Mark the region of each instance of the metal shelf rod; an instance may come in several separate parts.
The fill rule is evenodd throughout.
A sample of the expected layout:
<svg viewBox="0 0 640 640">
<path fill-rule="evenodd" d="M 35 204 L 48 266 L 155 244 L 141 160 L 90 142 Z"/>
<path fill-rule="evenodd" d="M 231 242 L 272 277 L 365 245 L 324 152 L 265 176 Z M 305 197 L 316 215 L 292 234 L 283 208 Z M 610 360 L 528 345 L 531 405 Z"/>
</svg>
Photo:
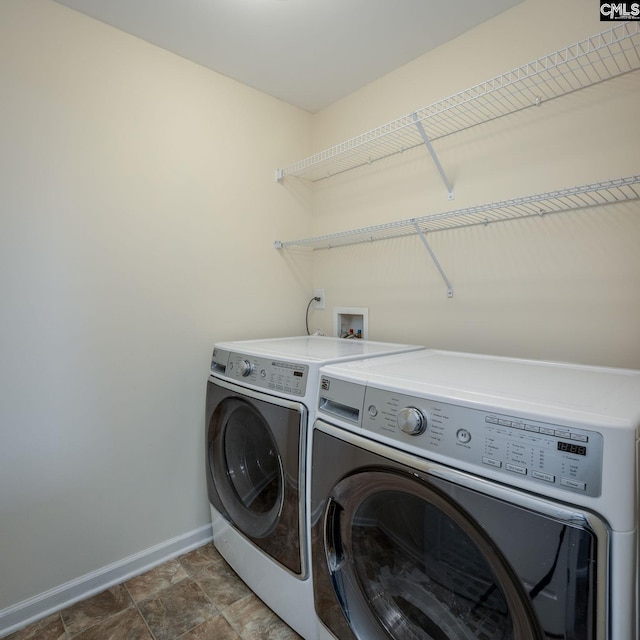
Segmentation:
<svg viewBox="0 0 640 640">
<path fill-rule="evenodd" d="M 422 124 L 419 120 L 417 114 L 413 113 L 412 116 L 422 139 L 429 152 L 436 167 L 447 189 L 449 200 L 454 200 L 454 195 L 453 188 L 444 170 L 432 145 L 426 133 Z"/>
<path fill-rule="evenodd" d="M 421 240 L 428 252 L 445 283 L 447 287 L 448 295 L 449 299 L 453 297 L 453 288 L 451 283 L 443 269 L 440 263 L 427 240 L 425 235 L 418 225 L 417 221 L 414 225 L 415 229 Z"/>
</svg>

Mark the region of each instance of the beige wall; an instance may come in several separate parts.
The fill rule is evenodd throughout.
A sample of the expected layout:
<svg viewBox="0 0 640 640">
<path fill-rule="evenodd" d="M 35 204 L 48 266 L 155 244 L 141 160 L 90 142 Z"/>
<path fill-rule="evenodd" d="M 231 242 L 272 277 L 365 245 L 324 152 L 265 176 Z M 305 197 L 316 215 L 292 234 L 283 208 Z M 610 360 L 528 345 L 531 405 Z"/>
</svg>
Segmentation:
<svg viewBox="0 0 640 640">
<path fill-rule="evenodd" d="M 311 324 L 331 332 L 333 306 L 368 306 L 370 337 L 465 350 L 640 367 L 640 217 L 637 203 L 493 226 L 434 234 L 429 238 L 456 290 L 452 301 L 417 237 L 318 253 L 273 250 L 271 241 L 291 239 L 638 173 L 637 73 L 436 143 L 437 150 L 456 188 L 452 204 L 423 149 L 309 187 L 298 181 L 272 182 L 275 169 L 603 29 L 594 6 L 584 0 L 529 0 L 468 34 L 368 86 L 314 117 L 47 0 L 4 0 L 0 5 L 0 375 L 0 613 L 22 602 L 208 523 L 202 454 L 205 383 L 210 349 L 215 340 L 298 334 L 304 331 L 303 311 L 312 287 L 326 288 L 328 311 L 312 313 Z"/>
<path fill-rule="evenodd" d="M 204 389 L 214 340 L 304 333 L 304 310 L 311 288 L 311 263 L 307 256 L 284 256 L 272 248 L 272 235 L 310 233 L 310 202 L 292 197 L 274 183 L 274 170 L 288 159 L 310 153 L 310 115 L 47 0 L 4 0 L 0 5 L 0 532 L 0 613 L 7 607 L 207 524 L 209 518 L 204 479 Z"/>
<path fill-rule="evenodd" d="M 433 233 L 428 238 L 456 292 L 448 300 L 444 284 L 418 237 L 314 252 L 314 286 L 326 289 L 327 310 L 312 313 L 312 326 L 333 331 L 332 307 L 368 307 L 370 339 L 406 340 L 439 348 L 640 368 L 640 214 L 638 202 L 478 228 Z M 640 122 L 636 114 L 640 98 L 640 77 L 638 72 L 441 140 L 433 144 L 455 190 L 455 200 L 450 203 L 444 186 L 424 147 L 314 184 L 314 235 L 467 207 L 640 173 Z M 314 151 L 319 151 L 610 27 L 599 22 L 597 6 L 583 0 L 525 0 L 522 4 L 364 88 L 313 117 Z"/>
</svg>

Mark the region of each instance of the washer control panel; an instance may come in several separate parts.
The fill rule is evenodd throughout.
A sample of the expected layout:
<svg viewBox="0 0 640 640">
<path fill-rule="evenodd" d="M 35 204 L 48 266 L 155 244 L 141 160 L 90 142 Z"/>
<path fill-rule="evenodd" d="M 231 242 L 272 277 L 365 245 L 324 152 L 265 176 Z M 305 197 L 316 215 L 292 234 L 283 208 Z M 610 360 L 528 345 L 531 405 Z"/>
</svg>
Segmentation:
<svg viewBox="0 0 640 640">
<path fill-rule="evenodd" d="M 365 391 L 361 425 L 364 430 L 397 442 L 401 447 L 418 452 L 431 452 L 523 479 L 590 496 L 599 496 L 601 491 L 603 437 L 600 433 L 571 426 L 555 424 L 486 410 L 475 409 L 419 398 L 369 387 Z"/>
<path fill-rule="evenodd" d="M 213 353 L 211 368 L 212 373 L 218 373 L 227 378 L 245 383 L 257 387 L 301 397 L 305 396 L 309 373 L 309 366 L 305 365 L 226 351 L 216 348 Z"/>
</svg>

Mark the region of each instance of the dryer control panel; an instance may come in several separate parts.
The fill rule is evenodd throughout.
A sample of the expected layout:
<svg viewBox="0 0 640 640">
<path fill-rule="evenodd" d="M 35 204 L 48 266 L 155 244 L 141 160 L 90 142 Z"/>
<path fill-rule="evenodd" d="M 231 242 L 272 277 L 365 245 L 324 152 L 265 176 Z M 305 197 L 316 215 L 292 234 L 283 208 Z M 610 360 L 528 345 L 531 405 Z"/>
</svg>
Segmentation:
<svg viewBox="0 0 640 640">
<path fill-rule="evenodd" d="M 597 497 L 601 492 L 603 438 L 599 432 L 487 410 L 476 409 L 414 397 L 369 387 L 365 391 L 361 425 L 364 430 L 394 441 L 403 448 L 419 453 L 432 452 L 453 460 L 458 460 L 565 490 Z"/>
<path fill-rule="evenodd" d="M 246 383 L 254 387 L 280 392 L 302 397 L 305 395 L 309 373 L 308 365 L 225 351 L 221 349 L 215 349 L 212 356 L 211 371 L 226 378 Z"/>
<path fill-rule="evenodd" d="M 484 469 L 504 476 L 506 482 L 511 478 L 594 497 L 601 495 L 603 448 L 603 438 L 600 433 L 571 425 L 533 419 L 496 410 L 472 408 L 431 399 L 417 397 L 322 375 L 321 379 L 318 414 L 333 423 L 369 436 L 420 456 L 433 458 L 451 465 L 462 462 L 467 469 L 470 465 L 481 475 Z"/>
</svg>

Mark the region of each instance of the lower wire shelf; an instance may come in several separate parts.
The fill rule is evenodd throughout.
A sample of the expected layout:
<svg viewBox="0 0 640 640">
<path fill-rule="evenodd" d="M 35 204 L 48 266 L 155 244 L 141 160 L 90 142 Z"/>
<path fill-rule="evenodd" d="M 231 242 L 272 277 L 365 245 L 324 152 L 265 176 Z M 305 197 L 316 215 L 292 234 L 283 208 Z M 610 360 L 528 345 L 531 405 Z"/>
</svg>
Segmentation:
<svg viewBox="0 0 640 640">
<path fill-rule="evenodd" d="M 587 208 L 631 200 L 640 199 L 640 175 L 634 175 L 616 179 L 496 202 L 450 211 L 417 217 L 361 228 L 296 240 L 274 242 L 275 249 L 282 249 L 292 246 L 305 246 L 317 250 L 413 235 L 419 232 L 425 233 L 469 226 L 480 225 Z"/>
<path fill-rule="evenodd" d="M 275 249 L 285 249 L 292 246 L 323 250 L 344 246 L 396 238 L 418 234 L 429 252 L 447 287 L 449 297 L 453 297 L 453 288 L 427 242 L 426 235 L 432 232 L 464 227 L 480 225 L 584 209 L 640 199 L 640 174 L 620 178 L 496 202 L 361 228 L 296 240 L 274 242 Z"/>
</svg>

